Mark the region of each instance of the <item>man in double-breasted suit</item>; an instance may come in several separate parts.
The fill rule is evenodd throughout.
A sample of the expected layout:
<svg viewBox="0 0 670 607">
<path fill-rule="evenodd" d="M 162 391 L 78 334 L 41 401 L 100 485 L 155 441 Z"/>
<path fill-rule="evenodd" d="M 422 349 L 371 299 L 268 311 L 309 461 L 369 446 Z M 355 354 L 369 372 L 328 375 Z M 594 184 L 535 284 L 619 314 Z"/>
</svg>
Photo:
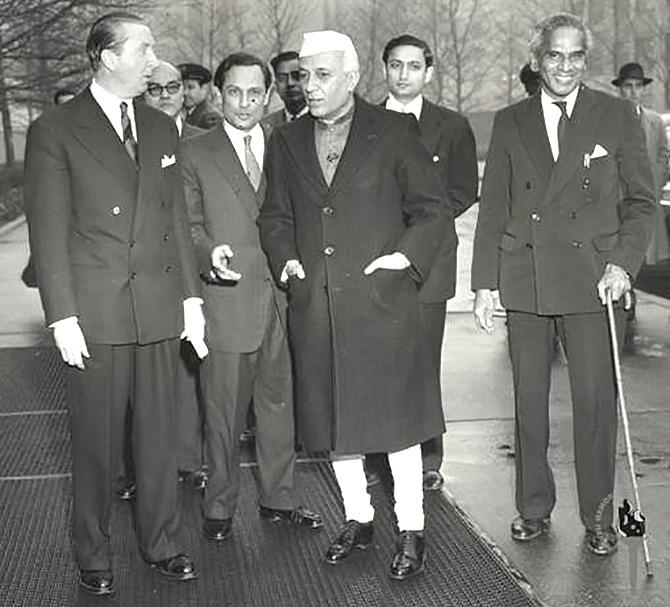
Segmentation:
<svg viewBox="0 0 670 607">
<path fill-rule="evenodd" d="M 629 103 L 582 85 L 591 41 L 590 33 L 576 16 L 558 13 L 538 23 L 530 46 L 533 68 L 541 73 L 542 92 L 502 110 L 496 114 L 483 182 L 472 264 L 472 285 L 476 292 L 474 312 L 478 326 L 491 333 L 493 309 L 492 290 L 498 289 L 506 313 L 515 392 L 516 504 L 519 514 L 510 527 L 513 540 L 529 541 L 547 532 L 555 499 L 555 486 L 547 458 L 549 436 L 548 399 L 555 335 L 559 336 L 567 356 L 573 411 L 574 442 L 580 517 L 586 529 L 586 548 L 598 555 L 610 555 L 617 547 L 612 518 L 617 419 L 615 387 L 604 303 L 609 294 L 616 303 L 627 295 L 644 257 L 654 210 L 651 174 L 642 131 Z M 618 325 L 622 326 L 623 312 L 619 304 L 615 311 Z"/>
<path fill-rule="evenodd" d="M 215 84 L 223 96 L 224 123 L 185 144 L 183 171 L 189 218 L 201 275 L 205 278 L 204 297 L 211 353 L 201 367 L 201 381 L 205 406 L 205 437 L 210 480 L 204 496 L 204 535 L 213 541 L 222 541 L 230 535 L 239 489 L 239 439 L 252 400 L 256 424 L 256 447 L 260 484 L 260 516 L 276 522 L 283 521 L 313 529 L 322 527 L 320 516 L 297 505 L 294 486 L 295 447 L 291 368 L 286 331 L 286 299 L 273 280 L 261 247 L 256 222 L 266 186 L 262 172 L 267 134 L 259 124 L 270 93 L 271 75 L 268 68 L 260 59 L 245 53 L 235 53 L 224 59 L 215 73 Z"/>
<path fill-rule="evenodd" d="M 124 421 L 128 405 L 132 412 L 132 441 L 137 489 L 135 528 L 142 557 L 162 574 L 178 581 L 197 577 L 192 560 L 180 552 L 176 538 L 178 522 L 177 468 L 172 441 L 174 429 L 174 375 L 181 331 L 204 356 L 204 324 L 195 261 L 189 239 L 178 163 L 178 136 L 172 119 L 132 99 L 143 92 L 155 61 L 152 33 L 144 20 L 128 13 L 112 13 L 97 20 L 90 30 L 86 48 L 95 73 L 91 86 L 70 102 L 44 113 L 29 129 L 26 153 L 26 194 L 31 243 L 45 316 L 64 361 L 72 438 L 75 552 L 83 588 L 95 594 L 110 594 L 114 589 L 110 535 L 113 487 L 120 459 Z"/>
<path fill-rule="evenodd" d="M 427 152 L 419 142 L 416 120 L 370 105 L 353 94 L 359 76 L 357 55 L 350 38 L 335 31 L 305 33 L 300 55 L 300 69 L 310 114 L 274 131 L 268 155 L 268 192 L 260 216 L 261 240 L 276 278 L 289 284 L 289 333 L 295 362 L 297 425 L 301 442 L 307 450 L 332 452 L 334 471 L 342 493 L 347 522 L 326 553 L 327 563 L 336 564 L 349 556 L 354 548 L 366 548 L 372 541 L 374 511 L 367 493 L 362 453 L 387 452 L 395 484 L 395 508 L 400 532 L 390 570 L 392 579 L 403 580 L 422 571 L 424 559 L 424 524 L 420 442 L 441 434 L 444 428 L 437 374 L 421 330 L 416 286 L 426 277 L 446 231 L 455 239 L 451 208 L 444 204 L 442 189 Z"/>
<path fill-rule="evenodd" d="M 389 40 L 383 51 L 384 75 L 390 93 L 383 105 L 389 110 L 413 114 L 419 122 L 421 141 L 428 152 L 446 193 L 445 203 L 452 206 L 455 218 L 466 211 L 476 200 L 478 180 L 475 137 L 466 117 L 452 110 L 436 105 L 423 97 L 423 89 L 430 83 L 433 73 L 433 54 L 425 41 L 406 34 Z M 443 243 L 428 275 L 419 292 L 420 311 L 426 339 L 430 345 L 437 370 L 440 374 L 442 344 L 445 325 L 447 300 L 454 296 L 456 284 L 456 242 L 445 232 Z M 442 435 L 422 443 L 423 481 L 425 490 L 437 490 L 443 485 L 443 478 L 440 472 L 443 456 Z"/>
</svg>

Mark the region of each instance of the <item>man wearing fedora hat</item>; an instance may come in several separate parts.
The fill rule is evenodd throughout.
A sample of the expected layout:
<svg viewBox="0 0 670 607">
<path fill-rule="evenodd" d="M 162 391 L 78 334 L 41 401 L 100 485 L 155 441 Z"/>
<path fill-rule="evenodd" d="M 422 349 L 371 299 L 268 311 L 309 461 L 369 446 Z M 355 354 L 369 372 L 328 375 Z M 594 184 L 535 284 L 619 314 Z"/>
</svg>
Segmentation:
<svg viewBox="0 0 670 607">
<path fill-rule="evenodd" d="M 652 169 L 655 201 L 657 206 L 650 242 L 646 254 L 645 260 L 647 264 L 654 264 L 670 256 L 670 248 L 664 211 L 659 202 L 661 198 L 663 188 L 668 178 L 668 147 L 664 124 L 660 114 L 641 105 L 645 89 L 654 79 L 645 76 L 643 68 L 639 63 L 633 62 L 621 66 L 617 78 L 612 81 L 612 85 L 618 87 L 622 97 L 629 100 L 633 104 L 644 131 L 646 139 L 646 145 Z"/>
</svg>

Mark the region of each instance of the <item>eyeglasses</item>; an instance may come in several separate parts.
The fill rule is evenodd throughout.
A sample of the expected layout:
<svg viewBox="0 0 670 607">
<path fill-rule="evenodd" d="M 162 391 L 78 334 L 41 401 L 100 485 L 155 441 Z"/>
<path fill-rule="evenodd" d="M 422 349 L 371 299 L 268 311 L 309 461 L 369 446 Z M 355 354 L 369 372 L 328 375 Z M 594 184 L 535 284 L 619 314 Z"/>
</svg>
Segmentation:
<svg viewBox="0 0 670 607">
<path fill-rule="evenodd" d="M 288 83 L 289 77 L 296 82 L 300 80 L 300 70 L 292 70 L 294 71 L 278 73 L 276 77 L 277 82 L 284 84 Z"/>
<path fill-rule="evenodd" d="M 161 96 L 164 90 L 171 95 L 176 94 L 181 88 L 182 84 L 177 81 L 172 81 L 163 86 L 156 83 L 150 83 L 147 88 L 147 93 L 153 97 L 157 97 Z"/>
</svg>

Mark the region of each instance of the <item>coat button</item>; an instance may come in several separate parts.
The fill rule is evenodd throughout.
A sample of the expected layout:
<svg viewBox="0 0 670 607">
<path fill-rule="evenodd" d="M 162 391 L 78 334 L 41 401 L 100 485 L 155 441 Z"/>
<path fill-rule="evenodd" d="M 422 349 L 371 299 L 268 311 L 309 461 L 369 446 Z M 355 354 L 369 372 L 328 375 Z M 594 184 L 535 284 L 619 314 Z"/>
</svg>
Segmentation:
<svg viewBox="0 0 670 607">
<path fill-rule="evenodd" d="M 533 222 L 539 223 L 541 219 L 541 218 L 539 214 L 540 213 L 535 212 L 531 213 L 530 218 Z"/>
<path fill-rule="evenodd" d="M 172 265 L 167 265 L 165 268 L 165 272 L 168 273 L 170 273 L 172 271 L 173 267 Z"/>
<path fill-rule="evenodd" d="M 334 213 L 334 208 L 330 206 L 326 206 L 322 208 L 323 215 L 324 214 L 328 216 L 332 216 Z"/>
<path fill-rule="evenodd" d="M 137 273 L 134 271 L 132 271 L 129 276 L 130 280 L 135 280 L 137 276 Z"/>
<path fill-rule="evenodd" d="M 169 240 L 169 234 L 165 233 L 164 235 L 163 233 L 163 241 L 166 242 Z"/>
<path fill-rule="evenodd" d="M 571 219 L 576 219 L 578 215 L 577 212 L 573 211 L 571 211 L 569 216 L 570 216 Z"/>
<path fill-rule="evenodd" d="M 116 216 L 118 216 L 121 212 L 121 208 L 118 206 L 114 206 L 112 209 L 112 214 Z"/>
<path fill-rule="evenodd" d="M 432 162 L 434 163 L 438 163 L 440 161 L 440 157 L 438 155 L 434 155 L 432 158 Z"/>
<path fill-rule="evenodd" d="M 324 255 L 328 256 L 332 256 L 334 254 L 335 250 L 335 249 L 333 246 L 329 245 L 325 247 L 323 251 Z"/>
<path fill-rule="evenodd" d="M 581 248 L 582 246 L 582 242 L 574 240 L 571 243 L 572 246 L 576 248 Z"/>
<path fill-rule="evenodd" d="M 130 248 L 134 248 L 134 247 L 136 243 L 133 239 L 131 242 L 130 240 L 129 246 Z"/>
</svg>

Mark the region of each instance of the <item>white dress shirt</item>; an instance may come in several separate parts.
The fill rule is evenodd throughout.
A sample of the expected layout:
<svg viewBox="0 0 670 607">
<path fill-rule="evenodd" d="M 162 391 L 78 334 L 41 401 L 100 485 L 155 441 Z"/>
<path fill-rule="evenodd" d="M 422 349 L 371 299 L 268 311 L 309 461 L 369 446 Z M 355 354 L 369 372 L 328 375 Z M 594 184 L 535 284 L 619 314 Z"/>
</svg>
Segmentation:
<svg viewBox="0 0 670 607">
<path fill-rule="evenodd" d="M 138 141 L 133 102 L 132 98 L 123 99 L 110 92 L 105 89 L 93 78 L 90 87 L 91 93 L 98 104 L 110 122 L 122 142 L 123 142 L 123 130 L 121 122 L 121 111 L 120 106 L 121 102 L 127 103 L 127 111 L 135 141 Z"/>
<path fill-rule="evenodd" d="M 390 93 L 385 105 L 385 109 L 401 113 L 409 113 L 414 114 L 418 122 L 420 119 L 423 103 L 423 98 L 420 94 L 407 104 L 403 104 L 399 101 Z"/>
<path fill-rule="evenodd" d="M 554 161 L 558 159 L 559 152 L 558 139 L 558 125 L 561 115 L 561 111 L 559 107 L 555 105 L 556 99 L 552 98 L 543 88 L 541 94 L 541 101 L 545 125 Z M 580 87 L 578 86 L 566 97 L 559 101 L 566 101 L 566 112 L 568 117 L 571 117 Z"/>
<path fill-rule="evenodd" d="M 264 133 L 261 126 L 257 123 L 253 128 L 248 131 L 244 131 L 233 126 L 225 118 L 223 122 L 224 129 L 230 140 L 246 173 L 247 171 L 244 139 L 247 135 L 251 135 L 251 149 L 258 164 L 262 172 L 263 166 L 265 146 Z"/>
</svg>

